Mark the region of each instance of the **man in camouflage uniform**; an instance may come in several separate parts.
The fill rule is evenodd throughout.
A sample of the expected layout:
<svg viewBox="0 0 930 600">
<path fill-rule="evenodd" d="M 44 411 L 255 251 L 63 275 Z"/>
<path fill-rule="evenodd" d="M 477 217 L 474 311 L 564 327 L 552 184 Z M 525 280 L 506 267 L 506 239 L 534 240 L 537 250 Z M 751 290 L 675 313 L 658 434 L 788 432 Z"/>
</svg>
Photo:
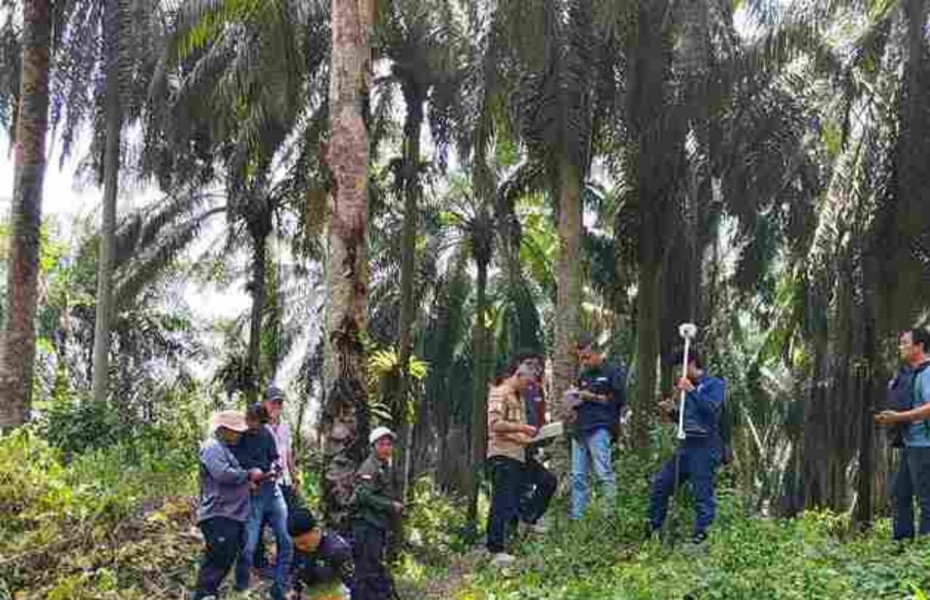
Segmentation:
<svg viewBox="0 0 930 600">
<path fill-rule="evenodd" d="M 355 564 L 355 571 L 352 600 L 389 600 L 393 594 L 393 586 L 382 561 L 392 519 L 399 517 L 404 505 L 398 501 L 392 482 L 390 462 L 395 434 L 385 427 L 376 427 L 369 436 L 372 452 L 356 473 L 356 485 L 352 500 L 353 534 L 353 556 Z"/>
</svg>

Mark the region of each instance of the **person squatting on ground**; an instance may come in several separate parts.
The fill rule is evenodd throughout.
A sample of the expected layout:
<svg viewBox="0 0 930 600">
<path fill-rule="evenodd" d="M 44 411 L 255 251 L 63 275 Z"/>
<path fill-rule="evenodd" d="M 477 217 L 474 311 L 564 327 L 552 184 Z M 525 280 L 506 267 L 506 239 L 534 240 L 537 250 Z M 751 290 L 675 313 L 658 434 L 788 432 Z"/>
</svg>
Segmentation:
<svg viewBox="0 0 930 600">
<path fill-rule="evenodd" d="M 249 588 L 254 556 L 265 522 L 270 523 L 275 537 L 276 555 L 271 596 L 276 600 L 283 600 L 287 587 L 287 580 L 292 554 L 292 544 L 287 529 L 287 508 L 283 494 L 277 482 L 277 475 L 280 470 L 278 453 L 274 437 L 265 426 L 267 415 L 263 405 L 255 404 L 248 408 L 246 415 L 248 430 L 244 433 L 233 451 L 238 461 L 245 468 L 258 470 L 268 475 L 252 487 L 249 516 L 245 526 L 243 547 L 236 569 L 236 591 L 244 591 Z"/>
<path fill-rule="evenodd" d="M 893 540 L 900 541 L 914 538 L 914 513 L 913 504 L 915 495 L 920 505 L 919 535 L 930 534 L 930 367 L 930 332 L 919 327 L 902 333 L 899 338 L 899 354 L 905 365 L 888 387 L 896 410 L 884 410 L 874 417 L 879 426 L 901 426 L 900 430 L 902 447 L 899 452 L 899 466 L 892 483 L 893 509 Z"/>
<path fill-rule="evenodd" d="M 260 481 L 263 474 L 259 469 L 248 470 L 242 467 L 231 450 L 247 427 L 246 421 L 242 414 L 236 411 L 223 411 L 212 416 L 210 426 L 211 437 L 202 444 L 200 451 L 200 503 L 197 515 L 197 521 L 205 541 L 205 553 L 198 573 L 194 600 L 201 600 L 216 597 L 221 583 L 234 564 L 241 548 L 243 538 L 244 524 L 249 515 L 250 499 L 250 485 Z"/>
<path fill-rule="evenodd" d="M 302 594 L 306 586 L 325 584 L 339 580 L 351 590 L 350 568 L 352 555 L 352 550 L 348 543 L 339 535 L 321 528 L 310 510 L 306 506 L 289 506 L 288 530 L 294 544 L 294 553 L 291 582 L 292 588 L 298 595 Z"/>
<path fill-rule="evenodd" d="M 398 500 L 393 484 L 390 462 L 393 453 L 394 433 L 385 427 L 377 427 L 370 433 L 369 440 L 372 447 L 371 453 L 356 472 L 356 482 L 352 500 L 353 555 L 355 566 L 354 580 L 351 587 L 353 600 L 388 600 L 394 593 L 392 582 L 383 563 L 388 533 L 391 528 L 392 519 L 399 518 L 403 511 L 403 504 Z"/>
<path fill-rule="evenodd" d="M 611 441 L 619 427 L 625 396 L 626 373 L 621 365 L 607 362 L 597 348 L 592 336 L 583 333 L 576 342 L 576 350 L 581 366 L 581 372 L 574 387 L 566 392 L 569 404 L 574 412 L 574 433 L 572 441 L 572 486 L 570 518 L 575 521 L 582 517 L 590 497 L 589 473 L 592 469 L 601 485 L 607 510 L 612 512 L 616 499 L 616 482 L 611 453 Z"/>
<path fill-rule="evenodd" d="M 526 423 L 526 411 L 521 394 L 536 378 L 535 370 L 526 364 L 520 364 L 513 369 L 509 376 L 490 389 L 488 404 L 488 466 L 492 474 L 493 489 L 487 529 L 487 549 L 493 555 L 493 564 L 500 566 L 513 562 L 515 557 L 505 552 L 505 539 L 508 525 L 519 516 L 521 494 L 532 474 L 527 474 L 526 461 L 526 449 L 538 429 Z M 546 485 L 537 485 L 532 498 L 528 501 L 526 513 L 534 522 L 545 512 L 553 490 Z"/>
<path fill-rule="evenodd" d="M 715 518 L 714 478 L 716 469 L 722 460 L 723 446 L 721 435 L 721 418 L 725 396 L 725 383 L 723 379 L 705 373 L 699 354 L 692 348 L 687 367 L 687 376 L 680 378 L 676 385 L 676 392 L 685 391 L 683 426 L 686 438 L 680 441 L 672 458 L 668 460 L 654 478 L 650 490 L 649 521 L 648 526 L 650 536 L 656 534 L 661 528 L 666 515 L 669 497 L 685 480 L 690 480 L 695 498 L 695 518 L 691 542 L 701 544 L 707 538 L 707 530 Z M 660 406 L 666 414 L 677 422 L 678 399 L 674 395 L 662 402 Z M 672 364 L 681 364 L 684 358 L 680 353 Z"/>
</svg>

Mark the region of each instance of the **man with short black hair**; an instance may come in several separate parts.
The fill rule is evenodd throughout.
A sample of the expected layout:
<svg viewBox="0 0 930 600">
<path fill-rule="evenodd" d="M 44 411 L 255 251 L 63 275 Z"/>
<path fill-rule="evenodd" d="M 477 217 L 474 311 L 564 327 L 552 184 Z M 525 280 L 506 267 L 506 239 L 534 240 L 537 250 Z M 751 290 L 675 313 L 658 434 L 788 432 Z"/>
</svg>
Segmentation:
<svg viewBox="0 0 930 600">
<path fill-rule="evenodd" d="M 691 480 L 695 501 L 695 519 L 692 532 L 692 544 L 702 544 L 707 536 L 707 529 L 715 518 L 714 477 L 716 469 L 722 459 L 721 417 L 725 398 L 725 383 L 723 379 L 706 374 L 698 352 L 693 348 L 689 354 L 686 376 L 680 378 L 676 384 L 676 393 L 662 402 L 659 407 L 671 418 L 676 421 L 679 404 L 677 394 L 685 392 L 683 425 L 685 439 L 681 440 L 672 458 L 668 460 L 653 480 L 650 492 L 649 521 L 649 535 L 653 535 L 661 529 L 667 510 L 668 499 L 677 487 L 687 480 Z M 683 353 L 678 353 L 671 364 L 679 365 L 684 362 Z"/>
<path fill-rule="evenodd" d="M 233 451 L 243 468 L 250 469 L 254 468 L 268 474 L 252 491 L 249 516 L 245 524 L 243 547 L 236 569 L 236 590 L 241 591 L 249 590 L 256 551 L 266 522 L 270 524 L 275 535 L 276 557 L 273 575 L 274 582 L 271 591 L 272 598 L 283 600 L 287 587 L 287 576 L 290 566 L 293 546 L 287 531 L 287 505 L 275 477 L 279 471 L 277 449 L 273 435 L 266 427 L 267 416 L 263 407 L 257 403 L 248 408 L 246 415 L 248 428 Z"/>
<path fill-rule="evenodd" d="M 305 586 L 309 586 L 328 583 L 341 579 L 345 586 L 351 587 L 350 570 L 352 551 L 348 543 L 336 533 L 324 530 L 307 507 L 289 506 L 288 531 L 292 538 L 294 546 L 293 575 L 292 586 L 299 598 Z"/>
<path fill-rule="evenodd" d="M 916 328 L 902 333 L 899 338 L 899 355 L 910 368 L 907 372 L 905 387 L 902 391 L 910 402 L 902 407 L 906 410 L 885 410 L 875 416 L 876 423 L 881 426 L 904 425 L 903 438 L 904 446 L 899 456 L 899 467 L 892 486 L 894 501 L 894 516 L 893 539 L 900 541 L 914 538 L 913 497 L 918 496 L 921 512 L 918 532 L 921 536 L 930 533 L 930 367 L 930 332 L 922 328 Z"/>
<path fill-rule="evenodd" d="M 616 480 L 612 461 L 611 442 L 619 426 L 625 398 L 626 373 L 622 365 L 606 361 L 590 334 L 581 334 L 576 343 L 576 350 L 582 369 L 575 386 L 568 391 L 569 403 L 575 413 L 572 446 L 572 488 L 570 518 L 575 521 L 582 517 L 589 500 L 590 490 L 588 477 L 591 470 L 601 485 L 607 510 L 613 512 L 616 496 Z"/>
</svg>

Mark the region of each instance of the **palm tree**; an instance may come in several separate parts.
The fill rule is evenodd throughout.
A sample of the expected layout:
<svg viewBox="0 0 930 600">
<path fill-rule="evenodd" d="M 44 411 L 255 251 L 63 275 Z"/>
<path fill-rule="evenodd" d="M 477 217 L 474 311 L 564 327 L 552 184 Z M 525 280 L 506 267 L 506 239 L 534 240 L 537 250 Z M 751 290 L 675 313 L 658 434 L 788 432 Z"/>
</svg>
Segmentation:
<svg viewBox="0 0 930 600">
<path fill-rule="evenodd" d="M 61 22 L 55 33 L 61 41 L 61 49 L 56 53 L 53 86 L 57 104 L 65 108 L 53 112 L 55 127 L 62 125 L 62 161 L 71 154 L 76 134 L 83 125 L 90 123 L 93 129 L 90 163 L 104 189 L 100 240 L 94 347 L 93 389 L 95 400 L 106 401 L 108 388 L 115 248 L 117 224 L 117 201 L 120 169 L 124 166 L 121 157 L 122 135 L 125 125 L 136 121 L 145 109 L 145 92 L 152 77 L 165 35 L 162 2 L 128 3 L 124 0 L 108 0 L 104 3 L 80 0 L 56 5 L 56 18 Z M 102 73 L 105 84 L 102 89 L 89 86 L 87 82 Z M 97 43 L 100 29 L 103 33 L 103 44 Z"/>
<path fill-rule="evenodd" d="M 328 44 L 319 40 L 326 32 L 326 11 L 288 0 L 280 0 L 259 8 L 236 0 L 226 0 L 218 4 L 194 5 L 179 13 L 174 39 L 152 88 L 155 101 L 163 99 L 164 110 L 153 110 L 148 125 L 147 163 L 164 187 L 187 189 L 189 180 L 209 181 L 221 173 L 224 178 L 230 246 L 244 238 L 251 252 L 248 286 L 252 301 L 247 350 L 242 381 L 248 401 L 255 401 L 261 380 L 261 331 L 267 307 L 268 241 L 279 213 L 290 208 L 302 215 L 306 213 L 302 204 L 315 188 L 324 188 L 320 158 L 327 111 L 324 93 Z M 209 35 L 201 35 L 203 27 L 207 27 Z"/>
<path fill-rule="evenodd" d="M 391 60 L 391 74 L 378 80 L 375 85 L 397 87 L 401 91 L 406 109 L 403 128 L 402 157 L 392 162 L 394 188 L 403 198 L 403 218 L 400 245 L 400 308 L 397 326 L 397 342 L 400 368 L 394 379 L 394 389 L 391 393 L 396 425 L 400 428 L 404 470 L 403 487 L 406 492 L 409 473 L 413 429 L 405 416 L 407 403 L 412 401 L 408 365 L 413 347 L 413 327 L 418 305 L 414 288 L 416 269 L 416 242 L 425 164 L 421 160 L 420 139 L 428 102 L 430 132 L 438 150 L 437 155 L 439 166 L 444 168 L 446 147 L 450 137 L 449 114 L 457 100 L 457 89 L 462 78 L 460 74 L 463 65 L 457 64 L 459 49 L 462 43 L 453 14 L 451 3 L 445 0 L 429 2 L 394 0 L 376 26 L 374 43 L 380 53 Z M 392 91 L 381 89 L 381 97 L 388 99 Z"/>
<path fill-rule="evenodd" d="M 45 169 L 45 145 L 48 123 L 50 63 L 52 28 L 52 5 L 48 0 L 28 0 L 23 3 L 22 70 L 15 141 L 15 176 L 12 207 L 12 230 L 10 238 L 7 302 L 4 312 L 4 332 L 0 376 L 0 429 L 18 426 L 29 419 L 36 340 L 35 335 L 36 294 L 39 252 L 39 230 L 41 222 L 42 189 Z"/>
<path fill-rule="evenodd" d="M 122 123 L 122 114 L 120 96 L 120 24 L 122 16 L 119 0 L 106 0 L 104 11 L 104 58 L 106 77 L 105 107 L 106 135 L 105 152 L 103 161 L 104 189 L 98 270 L 98 279 L 93 360 L 93 395 L 96 402 L 105 403 L 108 394 L 110 333 L 112 309 L 113 259 L 116 234 L 117 201 Z"/>
<path fill-rule="evenodd" d="M 370 36 L 374 18 L 374 1 L 333 0 L 331 11 L 332 36 L 329 97 L 330 139 L 326 159 L 333 177 L 333 205 L 329 226 L 329 255 L 327 261 L 328 310 L 325 329 L 328 348 L 325 353 L 324 378 L 327 388 L 321 419 L 325 469 L 323 485 L 324 509 L 331 523 L 344 525 L 355 469 L 363 458 L 367 442 L 367 421 L 363 372 L 363 348 L 360 337 L 366 331 L 368 273 L 367 256 L 369 139 L 363 107 L 369 93 L 372 69 Z"/>
</svg>

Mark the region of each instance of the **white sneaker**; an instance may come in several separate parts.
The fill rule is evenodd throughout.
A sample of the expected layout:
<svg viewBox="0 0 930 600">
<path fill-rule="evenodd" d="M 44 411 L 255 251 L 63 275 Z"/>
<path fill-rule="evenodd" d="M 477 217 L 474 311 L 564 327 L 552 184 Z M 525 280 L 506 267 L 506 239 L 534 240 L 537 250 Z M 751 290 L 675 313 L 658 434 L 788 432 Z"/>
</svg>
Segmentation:
<svg viewBox="0 0 930 600">
<path fill-rule="evenodd" d="M 498 568 L 507 566 L 512 564 L 516 561 L 516 557 L 512 555 L 508 554 L 504 552 L 501 552 L 492 554 L 491 565 Z"/>
</svg>

